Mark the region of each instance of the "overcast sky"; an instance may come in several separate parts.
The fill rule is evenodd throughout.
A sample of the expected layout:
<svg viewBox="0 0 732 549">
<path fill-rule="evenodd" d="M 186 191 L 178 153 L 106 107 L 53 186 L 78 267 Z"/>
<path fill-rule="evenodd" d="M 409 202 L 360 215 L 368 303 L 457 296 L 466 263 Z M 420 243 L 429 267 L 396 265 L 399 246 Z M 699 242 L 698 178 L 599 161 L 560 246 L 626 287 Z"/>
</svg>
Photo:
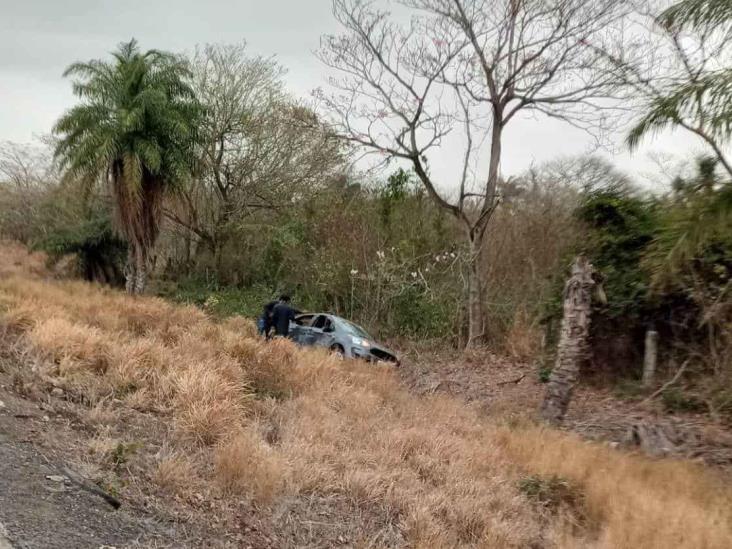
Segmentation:
<svg viewBox="0 0 732 549">
<path fill-rule="evenodd" d="M 252 54 L 274 55 L 289 71 L 286 80 L 289 90 L 296 96 L 308 96 L 313 88 L 324 84 L 325 71 L 313 54 L 321 35 L 339 30 L 330 10 L 331 0 L 0 0 L 0 139 L 26 143 L 36 135 L 47 133 L 60 114 L 74 103 L 69 82 L 61 77 L 64 68 L 74 61 L 102 57 L 120 42 L 136 37 L 144 49 L 155 48 L 181 52 L 207 42 L 247 42 Z M 581 132 L 555 121 L 521 121 L 507 131 L 502 168 L 504 174 L 509 175 L 558 156 L 581 154 L 591 150 L 591 140 Z M 648 152 L 684 154 L 702 150 L 697 142 L 681 134 L 663 136 L 631 156 L 620 145 L 615 151 L 602 153 L 627 172 L 653 172 L 656 166 L 648 160 Z M 455 151 L 446 150 L 432 163 L 437 175 L 449 181 Z"/>
</svg>

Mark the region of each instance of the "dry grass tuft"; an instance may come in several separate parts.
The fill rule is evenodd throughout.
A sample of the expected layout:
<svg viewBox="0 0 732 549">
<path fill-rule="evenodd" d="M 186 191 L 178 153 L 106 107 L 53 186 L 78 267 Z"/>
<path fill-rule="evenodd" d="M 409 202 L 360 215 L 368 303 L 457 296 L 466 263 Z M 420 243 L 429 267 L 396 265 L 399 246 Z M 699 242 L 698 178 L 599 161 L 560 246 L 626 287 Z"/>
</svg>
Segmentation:
<svg viewBox="0 0 732 549">
<path fill-rule="evenodd" d="M 184 495 L 196 489 L 199 479 L 195 466 L 191 459 L 180 453 L 169 453 L 162 456 L 157 463 L 156 467 L 153 474 L 153 480 L 156 484 L 169 492 L 178 495 Z"/>
<path fill-rule="evenodd" d="M 337 360 L 324 352 L 298 350 L 290 341 L 263 342 L 255 337 L 252 324 L 239 318 L 216 323 L 198 309 L 174 306 L 155 298 L 132 299 L 120 293 L 79 282 L 47 282 L 27 276 L 17 277 L 17 269 L 0 269 L 0 320 L 27 358 L 35 356 L 40 366 L 23 375 L 53 380 L 87 407 L 85 418 L 99 433 L 89 446 L 95 457 L 112 467 L 138 454 L 124 419 L 142 411 L 172 427 L 166 434 L 151 428 L 143 448 L 160 451 L 148 476 L 175 494 L 201 483 L 203 495 L 213 493 L 207 486 L 216 486 L 217 497 L 248 498 L 265 508 L 278 508 L 277 514 L 268 515 L 275 528 L 292 533 L 294 546 L 305 533 L 296 513 L 308 513 L 313 501 L 342 501 L 327 529 L 353 534 L 365 546 L 464 547 L 727 548 L 732 537 L 732 490 L 712 472 L 682 461 L 652 461 L 579 440 L 567 434 L 526 424 L 510 428 L 445 395 L 416 397 L 403 389 L 391 368 Z M 537 504 L 521 490 L 521 478 L 565 478 L 582 504 L 583 521 L 579 523 Z M 135 466 L 151 462 L 138 457 Z"/>
<path fill-rule="evenodd" d="M 215 363 L 201 363 L 195 367 L 173 374 L 176 383 L 177 421 L 176 426 L 180 434 L 185 438 L 204 445 L 212 444 L 238 428 L 244 416 L 245 388 L 226 380 L 216 368 Z"/>
<path fill-rule="evenodd" d="M 0 239 L 0 277 L 21 276 L 26 276 L 30 274 L 34 276 L 43 276 L 50 275 L 46 267 L 47 257 L 42 252 L 31 252 L 24 246 L 16 242 Z"/>
<path fill-rule="evenodd" d="M 84 412 L 84 420 L 87 425 L 102 428 L 116 424 L 120 422 L 120 412 L 114 409 L 105 402 L 101 401 Z"/>
<path fill-rule="evenodd" d="M 255 323 L 250 319 L 236 315 L 235 316 L 229 317 L 223 320 L 221 324 L 225 331 L 229 333 L 236 334 L 239 338 L 246 339 L 252 339 L 257 337 L 258 332 Z"/>
<path fill-rule="evenodd" d="M 70 321 L 64 318 L 52 317 L 45 320 L 38 321 L 28 333 L 28 338 L 35 348 L 48 355 L 59 367 L 59 374 L 63 376 L 70 375 L 77 371 L 84 371 L 99 374 L 105 373 L 109 365 L 110 350 L 114 343 L 107 334 L 102 333 L 99 329 Z"/>
<path fill-rule="evenodd" d="M 296 356 L 296 346 L 289 340 L 277 338 L 265 346 L 260 345 L 248 361 L 250 375 L 254 388 L 260 393 L 277 397 L 289 396 L 292 389 L 292 375 L 297 363 Z"/>
<path fill-rule="evenodd" d="M 272 502 L 284 489 L 287 483 L 288 473 L 287 465 L 274 449 L 268 446 L 262 438 L 252 428 L 235 434 L 220 444 L 215 450 L 215 469 L 216 481 L 225 494 L 244 494 L 259 504 L 266 505 Z"/>
<path fill-rule="evenodd" d="M 588 512 L 593 521 L 601 526 L 596 547 L 642 547 L 646 548 L 691 547 L 726 547 L 732 537 L 732 499 L 727 481 L 696 465 L 674 460 L 653 460 L 621 453 L 601 445 L 584 443 L 574 437 L 544 428 L 532 428 L 517 432 L 502 430 L 497 433 L 505 450 L 526 468 L 542 475 L 557 475 L 570 480 L 583 489 Z"/>
</svg>

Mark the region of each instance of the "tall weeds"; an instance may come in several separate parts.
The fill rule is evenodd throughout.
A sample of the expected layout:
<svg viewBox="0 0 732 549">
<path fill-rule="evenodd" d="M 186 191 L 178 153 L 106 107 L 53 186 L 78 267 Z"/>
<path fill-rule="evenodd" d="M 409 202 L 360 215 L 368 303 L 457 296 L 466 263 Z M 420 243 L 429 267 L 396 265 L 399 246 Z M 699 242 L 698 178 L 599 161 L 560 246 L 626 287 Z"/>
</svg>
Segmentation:
<svg viewBox="0 0 732 549">
<path fill-rule="evenodd" d="M 404 389 L 391 369 L 335 359 L 324 352 L 300 350 L 286 340 L 268 344 L 255 338 L 251 324 L 241 318 L 215 323 L 198 309 L 173 306 L 159 299 L 131 297 L 99 287 L 75 282 L 53 282 L 18 273 L 17 265 L 11 272 L 0 270 L 0 319 L 7 333 L 39 366 L 21 374 L 62 387 L 88 410 L 87 416 L 108 425 L 115 417 L 106 407 L 109 400 L 161 419 L 171 427 L 161 441 L 151 435 L 149 444 L 159 446 L 159 460 L 147 464 L 149 476 L 166 490 L 184 492 L 194 486 L 219 498 L 247 498 L 283 530 L 290 515 L 318 498 L 344 502 L 332 528 L 349 528 L 363 546 L 470 547 L 727 548 L 732 537 L 732 495 L 727 484 L 696 465 L 672 461 L 652 461 L 579 440 L 563 433 L 530 426 L 508 427 L 447 396 L 416 397 Z M 562 515 L 536 505 L 521 489 L 522 477 L 562 477 L 579 492 L 582 509 L 565 509 Z M 294 525 L 294 538 L 284 544 L 297 545 L 301 526 Z"/>
</svg>

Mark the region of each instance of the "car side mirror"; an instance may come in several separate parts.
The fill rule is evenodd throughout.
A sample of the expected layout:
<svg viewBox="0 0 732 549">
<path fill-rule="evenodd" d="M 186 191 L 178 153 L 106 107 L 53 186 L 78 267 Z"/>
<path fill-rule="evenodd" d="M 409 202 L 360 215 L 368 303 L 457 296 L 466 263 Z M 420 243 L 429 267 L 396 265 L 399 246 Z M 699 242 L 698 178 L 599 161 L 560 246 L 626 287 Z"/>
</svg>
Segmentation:
<svg viewBox="0 0 732 549">
<path fill-rule="evenodd" d="M 328 326 L 323 329 L 324 334 L 325 333 L 331 333 L 335 331 L 333 327 L 334 326 Z"/>
</svg>

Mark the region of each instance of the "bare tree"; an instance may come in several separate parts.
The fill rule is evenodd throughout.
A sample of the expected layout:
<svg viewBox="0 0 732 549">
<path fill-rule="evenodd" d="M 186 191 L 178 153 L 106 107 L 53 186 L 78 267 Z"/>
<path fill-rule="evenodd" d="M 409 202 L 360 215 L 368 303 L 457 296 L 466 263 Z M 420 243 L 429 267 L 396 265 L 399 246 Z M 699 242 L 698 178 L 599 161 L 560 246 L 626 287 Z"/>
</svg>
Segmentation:
<svg viewBox="0 0 732 549">
<path fill-rule="evenodd" d="M 52 159 L 52 151 L 44 144 L 22 144 L 5 141 L 0 143 L 0 231 L 6 236 L 28 243 L 36 236 L 38 224 L 33 222 L 38 218 L 38 211 L 44 198 L 59 182 L 59 175 Z"/>
<path fill-rule="evenodd" d="M 254 213 L 282 208 L 292 203 L 292 197 L 302 190 L 321 184 L 340 166 L 340 142 L 325 133 L 311 110 L 293 101 L 284 91 L 282 80 L 284 69 L 271 58 L 248 55 L 244 44 L 231 45 L 208 45 L 198 50 L 193 58 L 194 88 L 206 111 L 202 131 L 204 144 L 201 151 L 198 174 L 167 212 L 167 216 L 179 227 L 192 234 L 218 261 L 223 247 L 230 238 L 233 230 L 248 216 Z"/>
<path fill-rule="evenodd" d="M 614 80 L 594 68 L 603 57 L 587 44 L 598 35 L 611 32 L 621 13 L 622 2 L 615 0 L 403 0 L 399 3 L 412 17 L 406 25 L 362 0 L 333 0 L 334 13 L 344 30 L 343 35 L 323 37 L 320 58 L 340 74 L 330 80 L 331 93 L 319 93 L 335 132 L 349 141 L 385 155 L 409 161 L 432 198 L 456 217 L 464 227 L 469 257 L 468 298 L 469 320 L 469 345 L 480 342 L 484 337 L 483 276 L 479 267 L 487 238 L 489 222 L 501 199 L 498 190 L 504 135 L 509 124 L 525 110 L 565 121 L 581 128 L 599 132 L 605 120 L 604 107 L 608 107 Z M 451 181 L 436 181 L 429 169 L 429 152 L 441 146 L 449 134 L 459 134 L 464 148 Z"/>
</svg>

